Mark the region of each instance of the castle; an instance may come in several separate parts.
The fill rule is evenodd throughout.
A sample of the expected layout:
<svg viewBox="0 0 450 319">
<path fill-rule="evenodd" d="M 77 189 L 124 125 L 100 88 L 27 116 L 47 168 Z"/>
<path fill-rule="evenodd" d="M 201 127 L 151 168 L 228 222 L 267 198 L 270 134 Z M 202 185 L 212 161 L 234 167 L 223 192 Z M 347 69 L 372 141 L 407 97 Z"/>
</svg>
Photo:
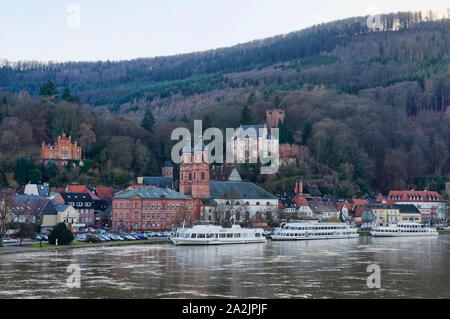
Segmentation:
<svg viewBox="0 0 450 319">
<path fill-rule="evenodd" d="M 69 160 L 82 160 L 82 150 L 81 146 L 78 146 L 76 141 L 72 142 L 71 136 L 67 137 L 65 133 L 61 134 L 63 135 L 58 136 L 56 144 L 52 145 L 47 145 L 43 142 L 41 146 L 41 160 L 46 166 L 49 161 L 52 161 L 59 165 L 67 165 Z"/>
</svg>

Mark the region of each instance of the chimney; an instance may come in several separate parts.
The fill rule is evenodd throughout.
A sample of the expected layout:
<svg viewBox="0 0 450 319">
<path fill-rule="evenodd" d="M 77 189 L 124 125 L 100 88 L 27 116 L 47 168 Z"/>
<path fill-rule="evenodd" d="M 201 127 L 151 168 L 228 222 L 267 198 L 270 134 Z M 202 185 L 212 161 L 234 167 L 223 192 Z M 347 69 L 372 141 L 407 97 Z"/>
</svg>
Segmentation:
<svg viewBox="0 0 450 319">
<path fill-rule="evenodd" d="M 294 192 L 297 196 L 299 194 L 298 191 L 298 183 L 299 182 L 295 181 Z"/>
<path fill-rule="evenodd" d="M 302 195 L 303 193 L 303 180 L 300 180 L 298 190 L 299 194 Z"/>
</svg>

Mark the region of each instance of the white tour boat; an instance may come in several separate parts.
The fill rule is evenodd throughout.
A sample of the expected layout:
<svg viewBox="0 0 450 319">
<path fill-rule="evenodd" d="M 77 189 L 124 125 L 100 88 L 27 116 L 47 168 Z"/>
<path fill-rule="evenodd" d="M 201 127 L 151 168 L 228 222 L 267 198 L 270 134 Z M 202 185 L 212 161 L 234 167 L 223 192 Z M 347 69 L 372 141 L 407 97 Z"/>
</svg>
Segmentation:
<svg viewBox="0 0 450 319">
<path fill-rule="evenodd" d="M 439 234 L 435 228 L 428 227 L 424 227 L 419 223 L 407 222 L 402 223 L 393 224 L 383 227 L 376 227 L 371 231 L 371 235 L 377 237 L 399 237 L 420 236 L 435 236 Z"/>
<path fill-rule="evenodd" d="M 350 227 L 345 223 L 288 223 L 277 229 L 271 237 L 274 240 L 304 240 L 327 239 L 332 239 L 355 238 L 359 236 L 356 229 Z"/>
<path fill-rule="evenodd" d="M 266 242 L 266 238 L 263 236 L 264 230 L 260 228 L 242 228 L 238 225 L 234 225 L 230 228 L 213 225 L 196 225 L 191 228 L 185 228 L 177 229 L 176 233 L 171 237 L 171 241 L 176 245 L 211 245 L 230 244 L 253 243 L 262 243 Z"/>
</svg>

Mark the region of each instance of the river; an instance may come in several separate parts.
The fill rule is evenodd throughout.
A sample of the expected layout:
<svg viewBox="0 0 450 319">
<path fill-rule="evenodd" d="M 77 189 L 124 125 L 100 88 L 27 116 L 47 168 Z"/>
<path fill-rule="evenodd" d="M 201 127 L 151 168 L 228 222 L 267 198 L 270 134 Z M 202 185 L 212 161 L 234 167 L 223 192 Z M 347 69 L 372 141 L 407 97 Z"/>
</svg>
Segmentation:
<svg viewBox="0 0 450 319">
<path fill-rule="evenodd" d="M 0 255 L 0 298 L 221 298 L 450 298 L 450 235 L 441 235 L 437 237 L 407 238 L 374 238 L 367 236 L 351 239 L 278 242 L 269 241 L 265 244 L 210 246 L 178 246 L 163 244 L 84 248 Z M 373 264 L 379 265 L 381 272 L 381 287 L 369 289 L 366 282 L 368 276 L 367 267 Z M 68 265 L 76 265 L 80 268 L 81 288 L 68 288 Z"/>
</svg>

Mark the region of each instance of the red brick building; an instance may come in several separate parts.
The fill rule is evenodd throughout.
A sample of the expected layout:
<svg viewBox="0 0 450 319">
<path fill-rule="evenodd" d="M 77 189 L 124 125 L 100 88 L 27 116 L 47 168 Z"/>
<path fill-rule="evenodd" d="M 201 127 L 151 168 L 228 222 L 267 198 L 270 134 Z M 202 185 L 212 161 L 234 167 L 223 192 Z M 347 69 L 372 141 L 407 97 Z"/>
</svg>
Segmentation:
<svg viewBox="0 0 450 319">
<path fill-rule="evenodd" d="M 82 147 L 78 146 L 76 141 L 73 143 L 70 135 L 68 138 L 64 132 L 62 135 L 57 137 L 57 143 L 52 145 L 47 145 L 43 142 L 41 146 L 41 161 L 46 165 L 49 161 L 53 161 L 59 165 L 66 165 L 69 160 L 82 160 Z"/>
<path fill-rule="evenodd" d="M 168 188 L 144 187 L 135 187 L 115 195 L 112 201 L 112 226 L 114 231 L 165 231 L 181 226 L 184 220 L 188 226 L 196 219 L 193 212 L 194 204 L 192 197 L 186 196 Z"/>
</svg>

